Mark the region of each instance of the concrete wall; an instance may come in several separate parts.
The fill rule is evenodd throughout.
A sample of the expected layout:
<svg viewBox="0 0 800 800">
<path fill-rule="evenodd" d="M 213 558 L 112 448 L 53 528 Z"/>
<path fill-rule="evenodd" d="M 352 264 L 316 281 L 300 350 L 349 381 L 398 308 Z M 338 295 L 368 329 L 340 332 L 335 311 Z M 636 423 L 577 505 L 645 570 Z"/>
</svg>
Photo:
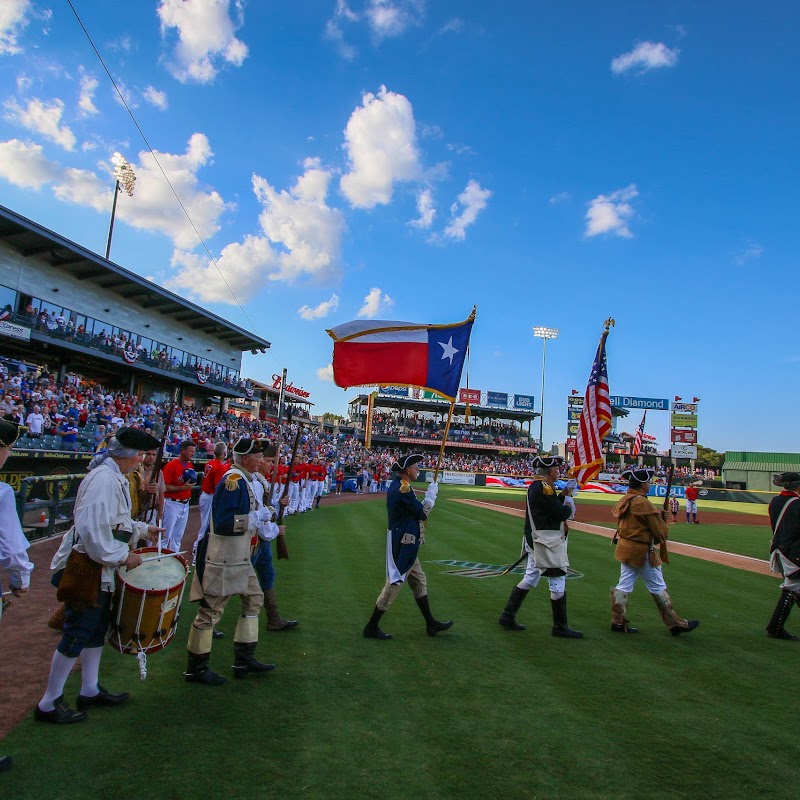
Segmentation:
<svg viewBox="0 0 800 800">
<path fill-rule="evenodd" d="M 105 323 L 109 329 L 116 326 L 234 369 L 241 370 L 242 352 L 210 336 L 194 331 L 184 324 L 173 322 L 168 314 L 164 315 L 155 310 L 148 311 L 110 291 L 103 290 L 88 281 L 80 281 L 63 271 L 50 266 L 34 257 L 25 258 L 0 242 L 0 285 L 41 298 L 51 308 L 67 308 Z"/>
</svg>

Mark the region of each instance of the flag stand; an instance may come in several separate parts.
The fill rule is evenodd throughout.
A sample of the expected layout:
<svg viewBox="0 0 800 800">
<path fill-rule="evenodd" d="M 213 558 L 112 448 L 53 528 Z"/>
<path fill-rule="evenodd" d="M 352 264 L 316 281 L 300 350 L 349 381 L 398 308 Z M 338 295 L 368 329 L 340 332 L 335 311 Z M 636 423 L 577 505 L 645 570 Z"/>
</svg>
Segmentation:
<svg viewBox="0 0 800 800">
<path fill-rule="evenodd" d="M 448 417 L 443 436 L 442 444 L 440 450 L 434 475 L 433 482 L 435 483 L 437 480 L 443 458 L 444 451 L 455 406 L 455 400 L 452 400 L 449 411 Z"/>
</svg>

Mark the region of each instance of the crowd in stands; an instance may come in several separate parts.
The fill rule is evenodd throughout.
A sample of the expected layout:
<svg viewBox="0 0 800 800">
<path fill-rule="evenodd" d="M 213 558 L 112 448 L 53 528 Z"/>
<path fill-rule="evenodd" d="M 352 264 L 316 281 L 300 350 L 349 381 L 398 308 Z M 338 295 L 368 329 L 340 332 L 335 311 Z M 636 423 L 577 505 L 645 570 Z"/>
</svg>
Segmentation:
<svg viewBox="0 0 800 800">
<path fill-rule="evenodd" d="M 109 434 L 126 425 L 142 428 L 162 439 L 170 405 L 166 402 L 142 401 L 124 392 L 116 391 L 68 371 L 61 380 L 45 366 L 31 366 L 0 359 L 0 416 L 27 426 L 28 430 L 18 443 L 20 447 L 44 447 L 69 451 L 93 452 Z M 348 477 L 360 475 L 371 491 L 385 483 L 392 460 L 414 448 L 406 446 L 364 448 L 352 431 L 337 432 L 312 424 L 305 406 L 289 404 L 282 433 L 285 454 L 289 453 L 298 423 L 306 426 L 301 438 L 303 455 L 312 455 L 326 459 L 333 469 L 341 468 Z M 174 409 L 166 442 L 167 455 L 177 454 L 181 441 L 192 439 L 197 447 L 196 458 L 211 457 L 215 442 L 222 440 L 231 445 L 241 436 L 264 436 L 277 440 L 279 432 L 274 421 L 217 412 L 208 407 L 185 406 Z M 445 453 L 442 470 L 523 476 L 534 474 L 531 455 L 480 453 Z M 714 470 L 677 467 L 675 483 L 719 478 Z M 422 466 L 429 469 L 436 467 L 438 452 L 428 452 Z M 613 475 L 625 468 L 617 460 L 606 464 L 603 471 Z M 656 471 L 656 482 L 666 482 L 667 468 L 663 466 Z M 269 400 L 266 414 L 277 415 L 277 404 Z M 492 426 L 502 436 L 509 434 L 511 426 Z M 416 425 L 424 424 L 419 417 L 413 420 Z"/>
</svg>

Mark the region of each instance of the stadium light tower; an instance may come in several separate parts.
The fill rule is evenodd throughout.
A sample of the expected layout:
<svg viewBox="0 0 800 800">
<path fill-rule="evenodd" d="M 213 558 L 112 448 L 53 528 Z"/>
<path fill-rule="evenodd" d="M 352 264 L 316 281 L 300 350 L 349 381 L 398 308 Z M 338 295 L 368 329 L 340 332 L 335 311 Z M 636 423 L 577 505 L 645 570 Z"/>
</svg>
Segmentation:
<svg viewBox="0 0 800 800">
<path fill-rule="evenodd" d="M 542 453 L 543 441 L 543 425 L 544 411 L 545 389 L 546 348 L 547 339 L 556 339 L 559 333 L 559 329 L 541 326 L 534 326 L 533 331 L 534 337 L 543 339 L 542 381 L 541 396 L 540 424 L 539 439 L 539 452 Z"/>
<path fill-rule="evenodd" d="M 116 209 L 118 195 L 122 189 L 132 198 L 136 179 L 135 174 L 131 166 L 119 152 L 115 152 L 111 160 L 114 165 L 113 173 L 115 178 L 115 185 L 110 224 L 105 255 L 106 260 L 109 260 Z"/>
</svg>

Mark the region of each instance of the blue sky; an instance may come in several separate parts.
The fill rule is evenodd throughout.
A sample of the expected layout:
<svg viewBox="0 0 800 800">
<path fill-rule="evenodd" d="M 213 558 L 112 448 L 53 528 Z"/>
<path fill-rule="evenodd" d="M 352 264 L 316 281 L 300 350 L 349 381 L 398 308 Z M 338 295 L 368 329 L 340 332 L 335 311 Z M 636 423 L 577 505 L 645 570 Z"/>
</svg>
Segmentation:
<svg viewBox="0 0 800 800">
<path fill-rule="evenodd" d="M 567 394 L 584 388 L 605 317 L 617 319 L 607 345 L 611 393 L 647 397 L 699 396 L 699 443 L 721 450 L 800 451 L 800 431 L 779 411 L 797 395 L 800 357 L 796 320 L 798 125 L 799 9 L 788 3 L 479 2 L 475 0 L 318 0 L 292 3 L 222 0 L 139 0 L 131 4 L 73 0 L 73 5 L 156 154 L 158 167 L 66 1 L 5 0 L 0 8 L 0 203 L 102 254 L 114 185 L 109 158 L 119 150 L 138 174 L 134 197 L 120 197 L 111 258 L 272 341 L 271 354 L 245 358 L 245 374 L 267 380 L 285 365 L 293 382 L 309 390 L 317 411 L 344 412 L 353 393 L 329 382 L 332 343 L 323 330 L 359 316 L 439 323 L 460 321 L 478 305 L 471 350 L 470 387 L 540 397 L 542 349 L 531 326 L 558 327 L 559 339 L 548 343 L 544 443 L 565 439 Z M 163 167 L 223 274 L 222 280 L 159 170 Z M 647 432 L 668 441 L 667 413 L 650 413 Z M 620 429 L 634 432 L 641 415 L 634 411 Z"/>
</svg>

